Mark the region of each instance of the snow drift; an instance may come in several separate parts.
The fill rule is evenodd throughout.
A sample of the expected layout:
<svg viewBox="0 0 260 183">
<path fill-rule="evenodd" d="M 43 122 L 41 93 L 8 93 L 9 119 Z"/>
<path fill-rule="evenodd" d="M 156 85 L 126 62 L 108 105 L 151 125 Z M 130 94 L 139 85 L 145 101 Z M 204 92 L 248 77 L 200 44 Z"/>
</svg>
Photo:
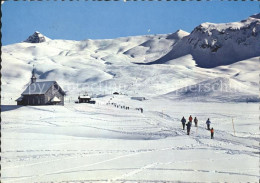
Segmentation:
<svg viewBox="0 0 260 183">
<path fill-rule="evenodd" d="M 249 86 L 248 86 L 237 81 L 233 79 L 223 77 L 219 77 L 217 78 L 209 79 L 205 81 L 200 82 L 194 85 L 187 86 L 166 94 L 162 96 L 164 97 L 177 100 L 186 100 L 197 101 L 195 100 L 204 101 L 219 101 L 242 102 L 250 102 L 254 101 L 255 102 L 259 101 L 258 97 L 255 93 L 249 92 Z M 231 96 L 233 97 L 228 97 Z"/>
</svg>

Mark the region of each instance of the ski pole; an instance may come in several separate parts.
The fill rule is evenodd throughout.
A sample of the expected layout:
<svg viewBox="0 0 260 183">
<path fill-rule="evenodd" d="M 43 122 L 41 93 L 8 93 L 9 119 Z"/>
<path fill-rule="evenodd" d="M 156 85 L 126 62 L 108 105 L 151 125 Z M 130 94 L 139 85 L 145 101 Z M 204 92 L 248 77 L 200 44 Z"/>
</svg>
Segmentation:
<svg viewBox="0 0 260 183">
<path fill-rule="evenodd" d="M 232 119 L 232 123 L 234 134 L 235 137 L 235 130 L 233 118 Z"/>
</svg>

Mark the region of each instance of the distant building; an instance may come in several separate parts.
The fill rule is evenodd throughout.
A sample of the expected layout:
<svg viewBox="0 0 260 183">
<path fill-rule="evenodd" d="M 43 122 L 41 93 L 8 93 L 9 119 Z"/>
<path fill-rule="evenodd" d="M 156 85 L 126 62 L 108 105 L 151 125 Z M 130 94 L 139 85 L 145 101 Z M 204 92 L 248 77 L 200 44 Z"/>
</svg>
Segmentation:
<svg viewBox="0 0 260 183">
<path fill-rule="evenodd" d="M 17 101 L 17 105 L 64 105 L 64 99 L 65 93 L 56 81 L 50 81 L 36 82 L 35 72 L 34 68 L 32 72 L 31 82 L 30 84 L 16 101 Z"/>
<path fill-rule="evenodd" d="M 147 99 L 144 97 L 131 97 L 132 100 L 137 100 L 142 101 Z"/>
<path fill-rule="evenodd" d="M 93 100 L 91 100 L 91 98 L 87 93 L 86 91 L 85 94 L 81 95 L 78 96 L 78 101 L 74 102 L 77 103 L 85 103 L 94 104 L 97 102 Z"/>
<path fill-rule="evenodd" d="M 82 95 L 84 96 L 80 96 L 78 97 L 79 103 L 89 103 L 91 99 L 91 97 L 87 95 Z"/>
</svg>

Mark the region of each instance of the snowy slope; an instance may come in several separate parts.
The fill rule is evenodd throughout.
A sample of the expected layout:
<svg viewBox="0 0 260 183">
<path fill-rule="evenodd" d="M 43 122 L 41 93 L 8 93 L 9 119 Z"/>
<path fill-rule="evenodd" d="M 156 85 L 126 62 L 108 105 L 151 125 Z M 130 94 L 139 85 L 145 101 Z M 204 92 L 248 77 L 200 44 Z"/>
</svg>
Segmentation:
<svg viewBox="0 0 260 183">
<path fill-rule="evenodd" d="M 122 183 L 136 182 L 140 183 L 155 182 L 258 182 L 259 178 L 259 137 L 258 104 L 198 103 L 173 102 L 168 100 L 149 100 L 139 103 L 122 96 L 116 96 L 111 100 L 121 105 L 124 101 L 130 106 L 130 110 L 121 109 L 105 103 L 109 101 L 109 97 L 98 99 L 96 105 L 68 103 L 64 106 L 29 106 L 21 107 L 6 105 L 1 106 L 2 111 L 1 164 L 1 182 L 31 183 L 42 182 L 48 183 L 57 182 L 70 183 L 75 182 L 94 183 L 107 182 Z M 188 117 L 190 114 L 198 118 L 198 128 L 192 127 L 190 136 L 186 135 L 186 131 L 182 130 L 180 120 L 182 116 Z M 209 116 L 212 122 L 211 126 L 215 128 L 215 140 L 210 139 L 210 133 L 205 128 L 205 121 Z M 140 113 L 133 108 L 140 106 L 144 108 L 144 113 Z M 232 119 L 234 120 L 236 132 L 234 136 L 232 125 Z"/>
<path fill-rule="evenodd" d="M 134 58 L 138 59 L 137 63 L 146 63 L 152 60 L 157 59 L 158 59 L 168 53 L 172 47 L 184 37 L 190 34 L 182 30 L 179 30 L 174 33 L 167 35 L 152 36 L 146 41 L 141 44 L 130 49 L 124 52 L 124 54 L 125 54 L 133 58 Z"/>
<path fill-rule="evenodd" d="M 168 54 L 161 58 L 155 61 L 150 64 L 160 63 L 164 63 L 168 61 L 179 57 L 184 55 L 191 54 L 196 62 L 197 66 L 209 68 L 222 65 L 228 65 L 238 61 L 244 60 L 253 57 L 260 56 L 260 14 L 251 16 L 247 19 L 240 22 L 227 23 L 221 24 L 207 23 L 203 23 L 195 28 L 190 34 L 182 39 L 182 41 L 178 42 Z"/>
<path fill-rule="evenodd" d="M 249 86 L 248 86 L 233 79 L 231 79 L 223 77 L 217 77 L 219 78 L 210 79 L 201 82 L 194 85 L 187 86 L 169 93 L 161 96 L 164 97 L 168 97 L 172 99 L 175 99 L 185 101 L 185 100 L 192 101 L 221 101 L 226 102 L 224 101 L 237 102 L 251 102 L 255 101 L 255 102 L 259 101 L 258 95 L 254 92 L 250 93 Z"/>
</svg>

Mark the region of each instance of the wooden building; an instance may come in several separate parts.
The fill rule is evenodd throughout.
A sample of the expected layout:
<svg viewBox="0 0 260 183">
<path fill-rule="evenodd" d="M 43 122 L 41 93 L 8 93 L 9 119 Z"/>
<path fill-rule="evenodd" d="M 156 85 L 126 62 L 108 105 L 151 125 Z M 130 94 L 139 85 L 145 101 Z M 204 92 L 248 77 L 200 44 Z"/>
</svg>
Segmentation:
<svg viewBox="0 0 260 183">
<path fill-rule="evenodd" d="M 56 81 L 50 81 L 36 82 L 35 71 L 33 68 L 31 82 L 30 84 L 16 101 L 17 101 L 17 105 L 64 105 L 64 99 L 65 93 Z"/>
</svg>

